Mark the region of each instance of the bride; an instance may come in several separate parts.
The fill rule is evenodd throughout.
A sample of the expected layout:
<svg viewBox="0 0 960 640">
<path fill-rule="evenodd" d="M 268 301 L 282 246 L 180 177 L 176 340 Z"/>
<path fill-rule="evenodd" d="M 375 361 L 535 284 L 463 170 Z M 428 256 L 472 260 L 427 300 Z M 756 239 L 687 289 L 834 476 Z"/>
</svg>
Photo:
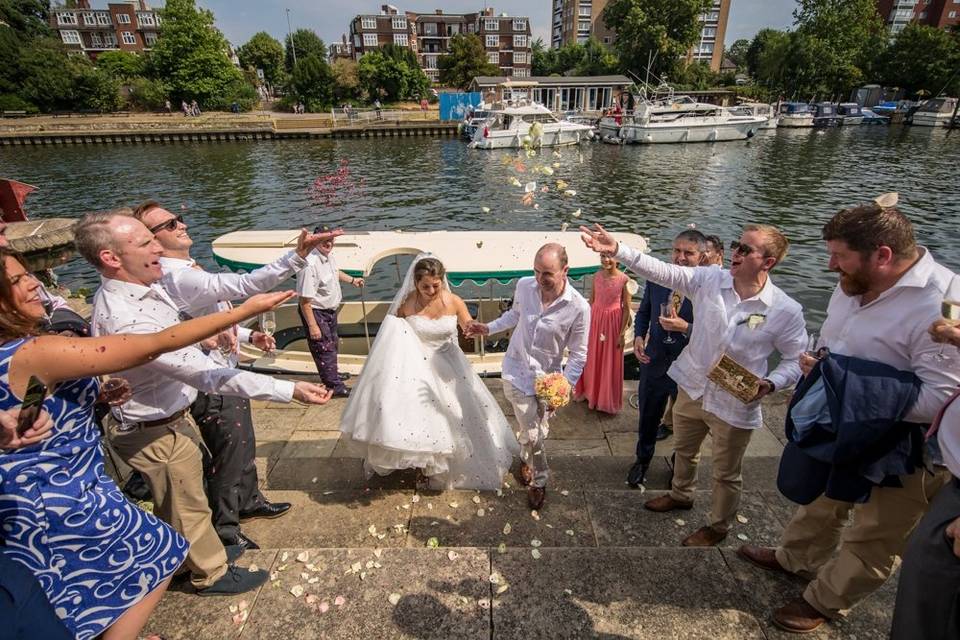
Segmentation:
<svg viewBox="0 0 960 640">
<path fill-rule="evenodd" d="M 397 469 L 416 468 L 429 478 L 432 489 L 498 489 L 518 450 L 517 440 L 496 401 L 470 365 L 457 342 L 457 326 L 464 328 L 473 320 L 462 299 L 450 291 L 443 264 L 429 254 L 419 254 L 410 266 L 403 284 L 383 322 L 342 417 L 340 429 L 350 454 L 363 458 L 366 472 L 386 475 Z"/>
</svg>

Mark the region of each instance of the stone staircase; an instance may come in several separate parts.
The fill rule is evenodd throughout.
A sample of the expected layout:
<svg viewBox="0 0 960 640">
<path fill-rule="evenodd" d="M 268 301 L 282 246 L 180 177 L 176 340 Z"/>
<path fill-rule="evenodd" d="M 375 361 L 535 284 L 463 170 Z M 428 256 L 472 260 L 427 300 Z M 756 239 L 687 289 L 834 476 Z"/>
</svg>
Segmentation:
<svg viewBox="0 0 960 640">
<path fill-rule="evenodd" d="M 245 553 L 238 564 L 271 570 L 273 579 L 257 591 L 230 598 L 199 598 L 181 583 L 170 589 L 144 630 L 168 639 L 279 638 L 284 640 L 323 638 L 597 638 L 612 639 L 709 638 L 787 638 L 770 621 L 770 611 L 803 590 L 803 581 L 765 572 L 739 559 L 733 551 L 745 541 L 774 545 L 794 508 L 775 490 L 784 398 L 767 402 L 768 428 L 756 432 L 745 462 L 742 517 L 720 548 L 694 549 L 680 547 L 680 540 L 705 522 L 710 494 L 699 495 L 693 510 L 659 515 L 642 509 L 643 501 L 668 489 L 670 441 L 661 442 L 645 491 L 631 490 L 623 480 L 633 458 L 637 412 L 627 405 L 617 418 L 601 417 L 578 404 L 563 409 L 553 421 L 547 448 L 553 474 L 543 512 L 532 514 L 515 479 L 508 476 L 501 492 L 417 491 L 412 472 L 365 481 L 360 460 L 342 456 L 337 429 L 343 400 L 321 407 L 263 404 L 255 408 L 260 478 L 267 497 L 296 505 L 285 518 L 245 523 L 244 530 L 263 550 Z M 893 579 L 843 621 L 823 627 L 813 638 L 881 638 L 888 634 L 896 585 Z M 709 489 L 710 457 L 701 460 L 699 487 Z M 497 383 L 490 387 L 507 410 Z"/>
</svg>

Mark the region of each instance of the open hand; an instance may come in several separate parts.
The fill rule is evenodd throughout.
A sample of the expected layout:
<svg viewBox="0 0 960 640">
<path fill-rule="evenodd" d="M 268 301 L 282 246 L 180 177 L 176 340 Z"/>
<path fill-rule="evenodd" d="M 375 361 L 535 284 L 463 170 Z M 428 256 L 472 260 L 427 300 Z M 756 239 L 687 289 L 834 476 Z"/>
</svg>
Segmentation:
<svg viewBox="0 0 960 640">
<path fill-rule="evenodd" d="M 54 423 L 50 414 L 46 410 L 41 410 L 32 426 L 21 436 L 17 434 L 17 424 L 20 411 L 20 406 L 7 411 L 0 411 L 0 448 L 9 449 L 17 449 L 37 443 L 51 436 Z"/>
<path fill-rule="evenodd" d="M 586 246 L 596 252 L 606 255 L 612 256 L 616 254 L 618 249 L 618 242 L 597 222 L 594 230 L 590 230 L 587 226 L 580 226 L 581 238 Z"/>
<path fill-rule="evenodd" d="M 265 311 L 272 309 L 293 297 L 296 291 L 278 291 L 274 292 L 260 294 L 250 297 L 240 305 L 233 308 L 240 314 L 241 319 L 247 319 L 255 316 Z"/>
<path fill-rule="evenodd" d="M 661 326 L 665 331 L 681 333 L 685 334 L 689 327 L 688 322 L 676 314 L 676 310 L 671 307 L 671 316 L 662 316 L 658 319 Z"/>
<path fill-rule="evenodd" d="M 301 381 L 295 383 L 293 398 L 305 404 L 324 404 L 332 398 L 333 391 L 320 384 Z"/>
<path fill-rule="evenodd" d="M 343 228 L 338 228 L 333 230 L 316 233 L 311 233 L 306 229 L 302 229 L 298 240 L 296 252 L 301 258 L 305 258 L 309 253 L 321 243 L 344 234 Z"/>
</svg>

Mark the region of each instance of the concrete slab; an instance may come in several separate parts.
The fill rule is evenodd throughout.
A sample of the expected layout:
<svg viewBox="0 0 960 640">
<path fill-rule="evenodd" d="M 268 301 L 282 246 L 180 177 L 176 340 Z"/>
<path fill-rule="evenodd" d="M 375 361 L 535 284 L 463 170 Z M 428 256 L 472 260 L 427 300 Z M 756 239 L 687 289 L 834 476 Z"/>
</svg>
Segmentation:
<svg viewBox="0 0 960 640">
<path fill-rule="evenodd" d="M 532 516 L 528 504 L 525 490 L 504 491 L 502 496 L 487 492 L 483 493 L 463 491 L 423 492 L 414 507 L 407 544 L 412 547 L 423 547 L 434 536 L 442 547 L 455 546 L 496 547 L 502 543 L 508 546 L 530 546 L 533 539 L 539 540 L 543 546 L 595 546 L 595 540 L 582 493 L 578 491 L 561 492 L 548 489 L 546 505 L 538 514 L 539 521 Z M 509 522 L 510 528 L 508 534 L 503 531 Z M 478 515 L 481 508 L 484 515 Z"/>
<path fill-rule="evenodd" d="M 603 490 L 627 490 L 626 477 L 635 457 L 602 457 L 582 458 L 567 456 L 550 458 L 550 440 L 547 445 L 548 460 L 553 474 L 549 487 L 554 490 L 568 489 Z M 654 458 L 649 471 L 647 481 L 647 488 L 669 488 L 670 468 L 664 458 Z"/>
<path fill-rule="evenodd" d="M 231 606 L 238 607 L 245 602 L 245 610 L 250 611 L 255 607 L 262 589 L 230 597 L 201 597 L 196 595 L 188 581 L 178 580 L 166 592 L 141 633 L 141 638 L 156 634 L 168 640 L 192 640 L 237 638 L 243 626 L 233 621 L 234 613 L 229 610 Z M 247 551 L 236 563 L 237 567 L 249 568 L 252 564 L 261 569 L 267 569 L 273 564 L 277 554 L 276 550 L 263 551 Z"/>
<path fill-rule="evenodd" d="M 297 427 L 298 430 L 310 430 L 335 431 L 339 429 L 341 416 L 346 403 L 346 399 L 341 399 L 333 399 L 325 405 L 317 405 L 309 407 L 305 412 Z"/>
<path fill-rule="evenodd" d="M 744 457 L 742 474 L 744 490 L 757 491 L 776 490 L 776 480 L 779 467 L 779 457 Z M 703 456 L 698 467 L 698 489 L 710 489 L 712 485 L 712 457 Z"/>
<path fill-rule="evenodd" d="M 596 412 L 597 418 L 601 428 L 606 433 L 636 433 L 638 424 L 639 416 L 638 411 L 629 405 L 625 400 L 622 409 L 618 414 L 614 415 Z"/>
<path fill-rule="evenodd" d="M 603 433 L 597 413 L 589 409 L 585 403 L 574 402 L 559 410 L 550 421 L 549 428 L 549 439 L 589 439 L 602 437 Z"/>
<path fill-rule="evenodd" d="M 610 456 L 611 454 L 609 446 L 605 438 L 598 438 L 594 439 L 548 439 L 548 455 L 561 456 L 578 456 L 582 457 L 599 456 Z"/>
<path fill-rule="evenodd" d="M 491 553 L 492 568 L 510 587 L 493 601 L 494 638 L 556 639 L 561 638 L 602 638 L 606 640 L 672 638 L 722 640 L 760 639 L 764 637 L 758 622 L 743 606 L 737 583 L 730 574 L 719 551 L 710 549 L 554 549 L 540 549 L 541 559 L 534 559 L 528 550 L 512 549 L 503 554 Z"/>
<path fill-rule="evenodd" d="M 762 404 L 763 417 L 764 425 L 784 446 L 787 441 L 785 435 L 785 419 L 790 399 L 792 396 L 792 391 L 778 392 L 765 399 Z"/>
<path fill-rule="evenodd" d="M 278 586 L 265 586 L 243 632 L 243 639 L 312 640 L 318 638 L 354 639 L 409 638 L 488 640 L 490 636 L 490 570 L 488 554 L 484 550 L 459 549 L 452 561 L 447 550 L 421 549 L 384 549 L 377 557 L 372 550 L 343 549 L 331 550 L 308 549 L 308 563 L 299 563 L 294 559 L 301 550 L 292 548 L 288 553 L 287 568 L 278 574 Z M 298 584 L 304 589 L 303 596 L 295 597 L 289 590 Z M 364 576 L 351 570 L 355 563 L 360 563 Z M 399 598 L 394 606 L 390 600 L 392 593 Z M 312 571 L 305 564 L 309 564 L 318 570 Z M 337 606 L 338 597 L 342 598 L 342 605 Z"/>
<path fill-rule="evenodd" d="M 610 445 L 611 451 L 614 456 L 634 457 L 636 454 L 636 448 L 638 437 L 636 426 L 635 424 L 632 432 L 606 432 L 606 437 Z M 655 456 L 669 458 L 673 452 L 673 440 L 672 436 L 661 441 L 657 441 L 655 449 Z"/>
<path fill-rule="evenodd" d="M 258 485 L 260 489 L 264 489 L 267 485 L 269 475 L 276 464 L 278 458 L 257 457 L 255 460 L 255 464 L 258 476 Z"/>
<path fill-rule="evenodd" d="M 770 618 L 772 611 L 801 594 L 807 582 L 799 578 L 763 570 L 738 557 L 733 549 L 721 549 L 722 553 L 734 578 L 740 585 L 743 595 L 743 606 L 763 623 L 765 636 L 771 640 L 792 640 L 798 636 L 776 629 Z M 826 624 L 815 632 L 804 637 L 820 639 L 886 638 L 889 634 L 896 593 L 897 573 L 876 592 L 867 598 L 851 611 L 846 619 Z"/>
<path fill-rule="evenodd" d="M 286 409 L 288 410 L 266 408 L 253 410 L 252 415 L 255 433 L 258 441 L 286 440 L 295 429 L 305 411 L 304 407 L 300 406 L 298 410 Z"/>
<path fill-rule="evenodd" d="M 698 492 L 692 510 L 657 513 L 642 508 L 647 500 L 666 494 L 662 491 L 647 491 L 641 495 L 638 491 L 625 491 L 593 492 L 587 491 L 586 500 L 599 546 L 616 547 L 678 547 L 683 538 L 709 523 L 710 492 Z M 779 542 L 782 526 L 759 493 L 748 493 L 743 495 L 739 512 L 746 519 L 746 523 L 734 522 L 727 539 L 721 545 L 737 547 L 743 544 L 773 545 Z M 740 535 L 746 536 L 746 540 L 740 539 Z"/>
<path fill-rule="evenodd" d="M 293 546 L 316 547 L 394 547 L 404 546 L 411 513 L 410 504 L 411 493 L 353 489 L 308 492 L 300 491 L 265 491 L 268 500 L 290 502 L 294 505 L 286 516 L 273 520 L 255 520 L 243 524 L 243 532 L 266 549 Z M 370 525 L 375 527 L 374 534 L 369 531 Z"/>
<path fill-rule="evenodd" d="M 317 458 L 328 457 L 332 454 L 341 434 L 337 431 L 299 430 L 293 432 L 285 446 L 278 456 L 284 458 Z"/>
<path fill-rule="evenodd" d="M 271 470 L 266 486 L 270 489 L 290 489 L 308 491 L 353 488 L 362 488 L 365 482 L 361 460 L 353 458 L 340 458 L 326 457 L 324 458 L 281 458 Z"/>
</svg>

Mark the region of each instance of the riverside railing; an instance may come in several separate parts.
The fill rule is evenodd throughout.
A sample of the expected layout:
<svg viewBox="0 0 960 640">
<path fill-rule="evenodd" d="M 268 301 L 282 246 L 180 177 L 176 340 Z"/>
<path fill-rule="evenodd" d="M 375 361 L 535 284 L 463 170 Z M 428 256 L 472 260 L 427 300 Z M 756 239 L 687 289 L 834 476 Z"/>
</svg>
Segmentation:
<svg viewBox="0 0 960 640">
<path fill-rule="evenodd" d="M 366 109 L 362 110 L 350 108 L 339 108 L 330 110 L 333 121 L 334 127 L 343 126 L 366 126 L 381 123 L 390 123 L 436 121 L 439 114 L 434 110 L 408 110 Z"/>
</svg>

